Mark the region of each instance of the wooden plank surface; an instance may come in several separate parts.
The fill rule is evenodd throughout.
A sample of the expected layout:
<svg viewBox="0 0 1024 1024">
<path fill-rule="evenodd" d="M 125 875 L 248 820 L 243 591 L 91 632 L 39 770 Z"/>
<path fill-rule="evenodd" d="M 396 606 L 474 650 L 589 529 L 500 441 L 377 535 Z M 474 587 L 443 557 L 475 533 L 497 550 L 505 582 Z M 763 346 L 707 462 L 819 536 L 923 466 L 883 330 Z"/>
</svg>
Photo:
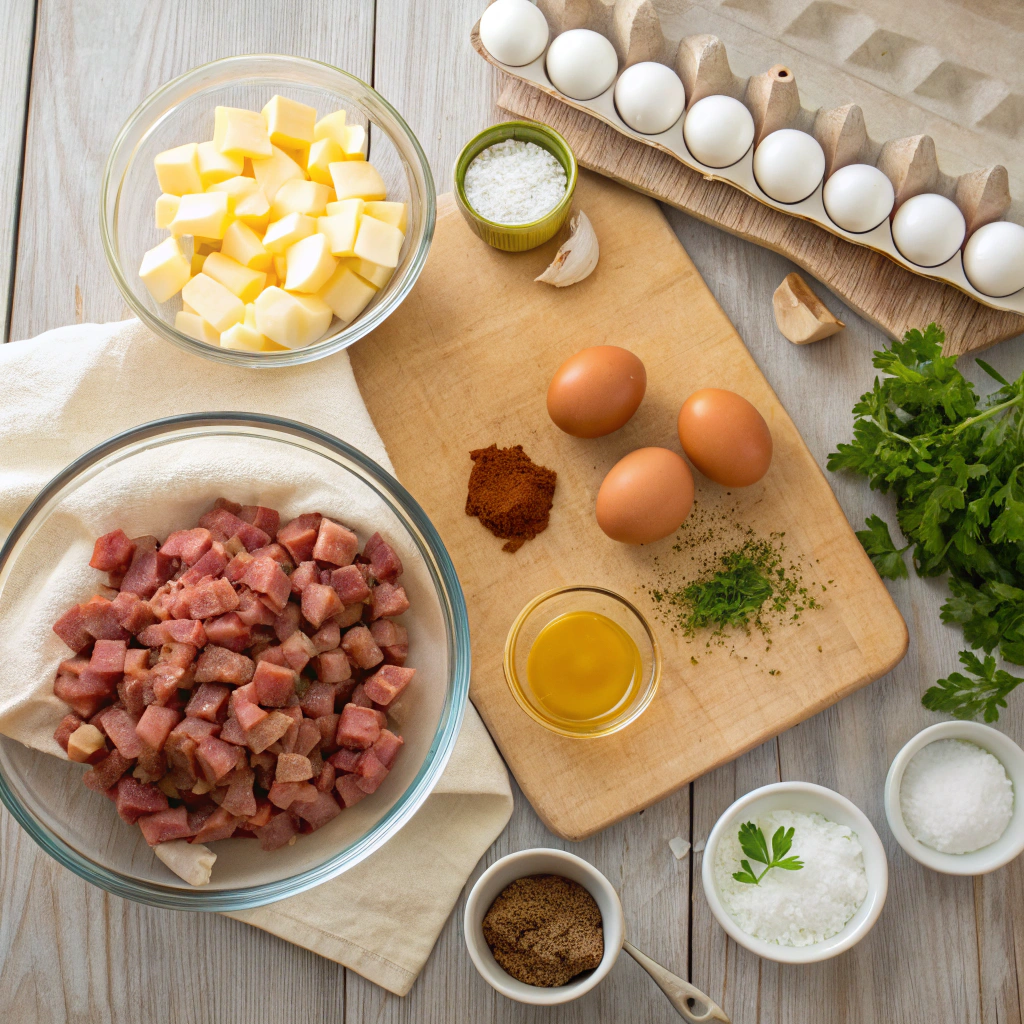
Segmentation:
<svg viewBox="0 0 1024 1024">
<path fill-rule="evenodd" d="M 578 845 L 552 838 L 517 791 L 513 818 L 476 873 L 504 853 L 537 845 L 564 846 L 591 860 L 621 887 L 629 937 L 642 949 L 695 981 L 722 1001 L 738 1024 L 923 1024 L 951 1020 L 980 1024 L 1022 1024 L 1020 979 L 1024 970 L 1024 873 L 1020 861 L 980 881 L 948 879 L 923 870 L 896 848 L 886 829 L 879 796 L 889 759 L 907 736 L 935 719 L 918 706 L 921 689 L 953 667 L 959 636 L 938 622 L 943 583 L 913 579 L 889 587 L 912 630 L 910 654 L 890 676 L 647 810 Z M 378 0 L 375 55 L 369 30 L 349 28 L 356 9 L 358 25 L 373 24 L 372 5 L 342 0 L 304 7 L 301 16 L 281 4 L 232 1 L 220 4 L 40 1 L 40 56 L 33 73 L 33 97 L 42 92 L 58 121 L 40 121 L 39 161 L 53 160 L 60 193 L 37 187 L 21 210 L 57 247 L 37 237 L 18 262 L 35 287 L 21 294 L 19 338 L 76 320 L 74 287 L 45 281 L 56 265 L 85 282 L 79 318 L 106 320 L 126 314 L 104 265 L 96 228 L 97 171 L 121 122 L 151 86 L 199 61 L 230 53 L 266 49 L 323 56 L 355 54 L 344 67 L 370 77 L 409 120 L 429 154 L 440 191 L 448 188 L 454 154 L 473 133 L 506 115 L 492 106 L 495 84 L 465 40 L 481 6 L 457 0 Z M 338 1021 L 425 1024 L 471 1021 L 671 1024 L 679 1018 L 631 960 L 620 961 L 607 982 L 585 1002 L 542 1013 L 497 997 L 476 974 L 464 950 L 459 904 L 411 995 L 401 1000 L 322 959 L 254 929 L 223 918 L 145 910 L 103 894 L 56 865 L 0 809 L 0 1019 L 19 1023 L 216 1024 Z M 882 919 L 860 948 L 828 964 L 783 971 L 738 950 L 709 916 L 699 887 L 700 853 L 678 862 L 667 849 L 669 837 L 690 837 L 691 802 L 696 845 L 733 797 L 776 777 L 810 779 L 835 787 L 865 807 L 890 852 L 891 890 Z M 836 441 L 848 437 L 850 405 L 873 377 L 869 354 L 884 336 L 827 294 L 824 301 L 849 327 L 829 341 L 797 350 L 782 339 L 772 322 L 770 294 L 792 266 L 786 259 L 670 210 L 675 231 L 798 426 L 820 466 Z M 851 522 L 888 507 L 860 480 L 830 479 Z M 985 357 L 1006 374 L 1024 366 L 1024 338 L 999 345 Z M 1002 727 L 1020 743 L 1024 738 L 1024 702 L 1016 695 Z M 77 146 L 86 135 L 103 138 L 91 146 L 86 176 Z M 0 280 L 6 279 L 14 253 L 0 247 Z M 13 22 L 8 14 L 4 46 L 10 43 Z"/>
</svg>

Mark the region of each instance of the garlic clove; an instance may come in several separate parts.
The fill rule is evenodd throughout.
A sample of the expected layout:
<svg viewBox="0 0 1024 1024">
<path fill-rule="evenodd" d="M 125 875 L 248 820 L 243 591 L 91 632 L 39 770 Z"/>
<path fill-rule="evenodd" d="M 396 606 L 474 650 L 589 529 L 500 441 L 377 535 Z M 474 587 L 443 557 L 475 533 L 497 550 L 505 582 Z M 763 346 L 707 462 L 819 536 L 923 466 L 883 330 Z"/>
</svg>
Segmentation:
<svg viewBox="0 0 1024 1024">
<path fill-rule="evenodd" d="M 776 322 L 781 333 L 794 344 L 806 344 L 830 337 L 846 326 L 832 314 L 799 274 L 792 272 L 784 279 L 773 295 L 773 304 Z"/>
<path fill-rule="evenodd" d="M 596 267 L 599 259 L 599 244 L 591 223 L 585 213 L 578 211 L 570 222 L 571 232 L 570 238 L 564 243 L 547 269 L 535 281 L 551 284 L 556 287 L 565 287 L 576 283 L 588 277 Z"/>
</svg>

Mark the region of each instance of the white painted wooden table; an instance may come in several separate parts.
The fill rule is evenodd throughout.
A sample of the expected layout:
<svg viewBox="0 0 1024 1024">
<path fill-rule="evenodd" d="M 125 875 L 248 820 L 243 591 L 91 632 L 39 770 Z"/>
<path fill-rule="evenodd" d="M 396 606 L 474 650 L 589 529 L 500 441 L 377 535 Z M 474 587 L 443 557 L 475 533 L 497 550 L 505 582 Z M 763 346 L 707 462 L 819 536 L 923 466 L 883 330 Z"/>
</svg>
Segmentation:
<svg viewBox="0 0 1024 1024">
<path fill-rule="evenodd" d="M 889 760 L 910 735 L 936 719 L 918 704 L 924 687 L 953 668 L 959 636 L 938 622 L 944 583 L 914 579 L 892 586 L 911 633 L 909 656 L 890 676 L 651 808 L 571 849 L 603 869 L 620 889 L 630 937 L 640 948 L 710 993 L 742 1024 L 878 1024 L 952 1021 L 1021 1024 L 1024 959 L 1024 870 L 1019 862 L 983 879 L 949 878 L 927 872 L 901 853 L 885 827 L 881 790 Z M 470 49 L 467 36 L 484 0 L 319 0 L 302 4 L 259 0 L 0 0 L 0 128 L 0 322 L 6 338 L 21 339 L 70 322 L 118 320 L 128 315 L 106 267 L 99 242 L 97 202 L 102 166 L 118 128 L 146 94 L 173 76 L 210 59 L 243 52 L 293 53 L 326 60 L 368 80 L 406 116 L 429 156 L 440 192 L 449 189 L 453 158 L 469 136 L 499 117 L 491 71 Z M 497 997 L 477 975 L 464 950 L 457 908 L 409 997 L 395 998 L 332 963 L 225 917 L 157 911 L 107 896 L 46 858 L 5 812 L 0 814 L 0 1022 L 7 1024 L 233 1022 L 315 1024 L 340 1021 L 477 1022 L 481 1021 L 670 1022 L 679 1019 L 634 962 L 622 956 L 605 984 L 580 1002 L 544 1013 Z M 700 888 L 700 853 L 678 862 L 667 847 L 674 835 L 702 841 L 727 803 L 756 786 L 780 779 L 805 779 L 836 788 L 867 811 L 889 849 L 891 874 L 889 900 L 879 924 L 860 946 L 836 960 L 805 968 L 781 967 L 738 950 L 711 918 Z M 790 267 L 784 259 L 670 211 L 672 225 L 823 465 L 828 451 L 850 433 L 849 409 L 874 376 L 869 357 L 884 338 L 829 296 L 825 301 L 849 326 L 834 339 L 801 349 L 788 344 L 775 329 L 769 298 Z M 549 834 L 517 791 L 513 820 L 478 869 L 507 852 L 535 845 L 568 846 Z M 859 479 L 830 480 L 853 524 L 887 505 Z M 1022 338 L 987 354 L 1004 374 L 1017 375 L 1024 360 Z M 1024 741 L 1024 694 L 1015 696 L 1001 728 Z"/>
</svg>

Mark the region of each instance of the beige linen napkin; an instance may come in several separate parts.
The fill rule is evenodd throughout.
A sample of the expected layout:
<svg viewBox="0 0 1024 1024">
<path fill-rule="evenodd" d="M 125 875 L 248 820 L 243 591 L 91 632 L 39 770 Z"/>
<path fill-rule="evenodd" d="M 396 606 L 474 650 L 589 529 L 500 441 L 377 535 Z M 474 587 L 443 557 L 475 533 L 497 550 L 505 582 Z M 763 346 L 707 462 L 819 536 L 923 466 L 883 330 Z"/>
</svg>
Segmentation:
<svg viewBox="0 0 1024 1024">
<path fill-rule="evenodd" d="M 361 399 L 346 352 L 304 366 L 271 371 L 229 369 L 174 349 L 135 321 L 61 328 L 31 340 L 0 346 L 0 538 L 5 537 L 31 499 L 58 471 L 95 444 L 136 424 L 174 414 L 218 410 L 258 412 L 301 420 L 348 441 L 390 471 L 392 466 Z M 460 737 L 439 784 L 409 824 L 379 851 L 343 875 L 305 894 L 259 909 L 231 915 L 351 968 L 393 992 L 404 995 L 415 980 L 474 865 L 503 828 L 511 814 L 512 800 L 506 770 L 474 709 L 469 704 Z M 51 734 L 63 710 L 48 688 L 58 654 L 44 625 L 57 616 L 45 601 L 62 603 L 68 595 L 61 593 L 28 605 L 37 635 L 10 652 L 0 643 L 8 669 L 0 678 L 0 732 L 35 748 L 60 756 Z M 62 575 L 61 589 L 89 585 L 77 552 Z M 121 499 L 128 519 L 145 500 L 129 482 Z M 382 886 L 379 879 L 401 879 L 401 886 Z M 225 462 L 225 475 L 244 471 Z M 407 870 L 410 863 L 430 871 Z"/>
</svg>

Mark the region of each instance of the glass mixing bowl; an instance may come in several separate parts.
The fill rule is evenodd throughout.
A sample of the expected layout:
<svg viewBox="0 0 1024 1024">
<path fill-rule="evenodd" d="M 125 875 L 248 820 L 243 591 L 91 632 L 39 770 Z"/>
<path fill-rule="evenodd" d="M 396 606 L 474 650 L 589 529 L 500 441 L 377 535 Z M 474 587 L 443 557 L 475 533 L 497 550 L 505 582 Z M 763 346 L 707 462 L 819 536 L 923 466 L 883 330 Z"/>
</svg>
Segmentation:
<svg viewBox="0 0 1024 1024">
<path fill-rule="evenodd" d="M 256 367 L 289 366 L 312 361 L 344 349 L 382 323 L 406 297 L 425 263 L 435 225 L 435 189 L 427 159 L 416 137 L 397 111 L 371 87 L 344 71 L 317 61 L 292 56 L 251 55 L 221 59 L 194 69 L 164 85 L 139 106 L 119 133 L 106 164 L 100 201 L 102 241 L 111 272 L 128 305 L 156 334 L 187 350 L 213 360 Z M 212 139 L 214 106 L 221 105 L 260 110 L 276 92 L 314 107 L 320 116 L 340 108 L 347 110 L 347 123 L 369 126 L 369 157 L 384 179 L 389 199 L 409 203 L 408 227 L 400 261 L 391 279 L 360 316 L 346 327 L 336 321 L 324 338 L 303 349 L 261 353 L 223 349 L 191 338 L 173 327 L 176 312 L 181 309 L 181 294 L 157 304 L 137 274 L 144 253 L 169 236 L 154 224 L 154 203 L 160 193 L 152 161 L 159 152 L 185 143 Z M 191 255 L 191 241 L 185 238 L 186 253 Z"/>
<path fill-rule="evenodd" d="M 406 742 L 392 769 L 376 793 L 344 811 L 323 828 L 278 851 L 264 853 L 252 839 L 232 839 L 211 844 L 218 857 L 210 884 L 199 889 L 186 885 L 157 859 L 137 829 L 122 822 L 108 799 L 82 785 L 83 766 L 29 747 L 7 736 L 0 737 L 0 798 L 29 835 L 51 856 L 83 878 L 119 896 L 164 908 L 219 911 L 250 908 L 297 894 L 344 872 L 379 848 L 409 820 L 434 787 L 454 747 L 467 700 L 470 672 L 469 630 L 462 590 L 444 545 L 420 506 L 390 474 L 352 446 L 302 423 L 245 413 L 208 413 L 170 417 L 129 430 L 92 449 L 52 480 L 26 510 L 0 551 L 0 626 L 39 652 L 39 674 L 23 683 L 30 690 L 37 679 L 49 680 L 68 651 L 49 626 L 71 602 L 85 600 L 99 589 L 100 574 L 86 567 L 95 537 L 120 526 L 131 536 L 165 536 L 170 529 L 191 523 L 221 495 L 246 504 L 263 503 L 280 509 L 283 518 L 314 509 L 346 521 L 364 541 L 378 529 L 398 551 L 411 606 L 402 619 L 409 631 L 409 665 L 418 669 L 415 680 L 391 707 L 391 719 Z M 38 701 L 32 706 L 45 742 L 67 709 L 49 694 L 52 713 Z"/>
</svg>

